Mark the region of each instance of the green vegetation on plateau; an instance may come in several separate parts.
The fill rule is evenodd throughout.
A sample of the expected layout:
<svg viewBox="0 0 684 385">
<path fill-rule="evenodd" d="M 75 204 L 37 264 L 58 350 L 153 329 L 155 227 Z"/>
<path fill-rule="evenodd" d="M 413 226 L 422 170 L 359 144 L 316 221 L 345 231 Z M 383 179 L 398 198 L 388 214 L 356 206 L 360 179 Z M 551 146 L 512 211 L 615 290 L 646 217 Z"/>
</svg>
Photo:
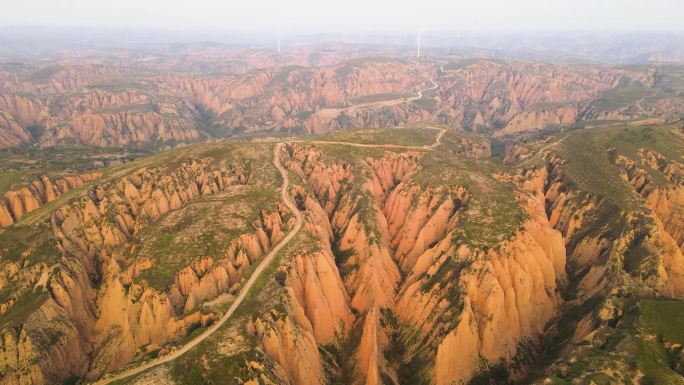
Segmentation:
<svg viewBox="0 0 684 385">
<path fill-rule="evenodd" d="M 607 150 L 611 147 L 616 148 L 617 153 L 640 163 L 637 151 L 641 148 L 648 148 L 660 153 L 672 160 L 680 160 L 684 150 L 684 140 L 672 132 L 673 126 L 644 126 L 616 125 L 616 126 L 582 129 L 570 132 L 555 150 L 566 162 L 565 169 L 572 180 L 582 190 L 610 200 L 621 208 L 628 210 L 637 210 L 640 205 L 632 188 L 620 177 L 619 170 L 608 161 Z M 652 171 L 649 167 L 642 165 L 646 169 Z"/>
<path fill-rule="evenodd" d="M 354 143 L 381 145 L 385 144 L 403 146 L 428 146 L 434 143 L 435 138 L 438 133 L 438 129 L 423 127 L 409 127 L 407 128 L 396 128 L 390 129 L 386 128 L 376 129 L 347 130 L 337 131 L 320 138 L 312 138 L 312 140 L 335 141 Z M 352 151 L 350 147 L 344 147 Z"/>
<path fill-rule="evenodd" d="M 639 326 L 642 334 L 637 338 L 637 358 L 639 369 L 645 374 L 645 379 L 642 383 L 650 385 L 679 385 L 684 384 L 684 378 L 681 373 L 676 372 L 671 368 L 678 365 L 681 371 L 681 347 L 684 343 L 684 330 L 681 325 L 684 318 L 684 302 L 672 300 L 642 300 L 639 305 L 640 309 Z M 679 344 L 679 349 L 668 350 L 666 344 Z"/>
</svg>

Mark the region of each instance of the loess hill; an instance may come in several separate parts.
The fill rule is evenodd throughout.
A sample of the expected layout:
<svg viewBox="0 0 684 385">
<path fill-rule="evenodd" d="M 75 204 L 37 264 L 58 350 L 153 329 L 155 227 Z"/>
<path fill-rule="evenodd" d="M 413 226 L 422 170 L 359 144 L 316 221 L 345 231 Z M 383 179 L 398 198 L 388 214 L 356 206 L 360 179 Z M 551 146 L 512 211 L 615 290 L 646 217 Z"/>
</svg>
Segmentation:
<svg viewBox="0 0 684 385">
<path fill-rule="evenodd" d="M 527 139 L 516 144 L 505 157 L 491 155 L 491 140 L 484 135 L 434 127 L 340 131 L 328 136 L 285 141 L 279 157 L 290 178 L 289 192 L 304 216 L 304 227 L 276 256 L 229 321 L 187 353 L 174 360 L 115 383 L 224 384 L 348 383 L 352 384 L 553 383 L 681 383 L 679 318 L 684 310 L 684 258 L 681 251 L 684 240 L 684 136 L 677 125 L 641 126 L 628 124 L 566 131 L 542 140 Z M 282 180 L 271 160 L 275 142 L 222 142 L 192 145 L 142 156 L 83 176 L 39 179 L 24 186 L 42 204 L 3 229 L 1 278 L 2 384 L 88 382 L 169 354 L 219 320 L 262 257 L 294 227 L 294 216 L 280 200 L 278 190 Z M 44 198 L 73 179 L 81 181 L 51 200 Z"/>
<path fill-rule="evenodd" d="M 0 148 L 14 148 L 36 145 L 42 148 L 73 145 L 115 148 L 154 149 L 216 137 L 323 133 L 342 128 L 383 128 L 423 122 L 429 122 L 505 136 L 528 131 L 574 125 L 578 123 L 624 121 L 644 119 L 659 121 L 679 118 L 684 107 L 684 71 L 677 65 L 614 66 L 593 64 L 550 64 L 488 59 L 475 59 L 444 55 L 417 62 L 400 56 L 360 56 L 368 52 L 314 51 L 305 47 L 279 58 L 264 50 L 206 48 L 185 48 L 174 56 L 162 50 L 147 52 L 129 51 L 95 54 L 87 60 L 80 57 L 59 56 L 42 60 L 0 61 Z"/>
<path fill-rule="evenodd" d="M 267 52 L 208 51 L 185 58 L 125 55 L 91 63 L 0 63 L 0 220 L 0 384 L 352 384 L 381 385 L 426 384 L 684 384 L 684 317 L 684 136 L 681 71 L 677 66 L 606 67 L 444 57 L 421 61 L 340 55 L 289 54 L 275 61 Z M 282 199 L 283 174 L 289 182 L 287 190 L 304 222 Z M 175 354 L 201 335 L 202 341 L 180 356 Z M 234 302 L 240 305 L 225 323 L 221 318 Z M 263 273 L 253 274 L 267 260 Z"/>
</svg>

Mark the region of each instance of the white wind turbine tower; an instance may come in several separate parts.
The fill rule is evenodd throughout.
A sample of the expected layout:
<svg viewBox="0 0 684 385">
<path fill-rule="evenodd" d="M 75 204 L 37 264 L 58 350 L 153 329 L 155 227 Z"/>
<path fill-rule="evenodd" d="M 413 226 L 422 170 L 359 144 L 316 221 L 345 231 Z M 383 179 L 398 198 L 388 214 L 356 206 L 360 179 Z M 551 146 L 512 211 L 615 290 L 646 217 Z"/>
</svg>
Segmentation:
<svg viewBox="0 0 684 385">
<path fill-rule="evenodd" d="M 419 29 L 418 33 L 417 42 L 417 48 L 416 57 L 417 59 L 420 58 L 421 40 L 421 32 Z"/>
<path fill-rule="evenodd" d="M 280 31 L 276 31 L 275 33 L 277 54 L 275 60 L 275 68 L 278 69 L 280 68 L 281 56 L 281 38 Z"/>
</svg>

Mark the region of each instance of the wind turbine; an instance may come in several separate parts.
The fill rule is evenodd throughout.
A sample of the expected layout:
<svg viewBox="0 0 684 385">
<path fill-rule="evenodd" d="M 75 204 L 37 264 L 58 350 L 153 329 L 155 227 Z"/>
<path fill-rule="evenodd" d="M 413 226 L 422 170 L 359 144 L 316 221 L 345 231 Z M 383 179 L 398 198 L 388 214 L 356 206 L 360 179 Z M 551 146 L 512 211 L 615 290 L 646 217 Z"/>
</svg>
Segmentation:
<svg viewBox="0 0 684 385">
<path fill-rule="evenodd" d="M 421 42 L 421 30 L 418 31 L 417 43 L 417 47 L 416 58 L 418 59 L 420 58 Z"/>
<path fill-rule="evenodd" d="M 275 58 L 275 66 L 276 70 L 280 68 L 281 56 L 281 37 L 280 32 L 278 29 L 275 34 L 276 40 L 276 44 L 277 54 Z"/>
</svg>

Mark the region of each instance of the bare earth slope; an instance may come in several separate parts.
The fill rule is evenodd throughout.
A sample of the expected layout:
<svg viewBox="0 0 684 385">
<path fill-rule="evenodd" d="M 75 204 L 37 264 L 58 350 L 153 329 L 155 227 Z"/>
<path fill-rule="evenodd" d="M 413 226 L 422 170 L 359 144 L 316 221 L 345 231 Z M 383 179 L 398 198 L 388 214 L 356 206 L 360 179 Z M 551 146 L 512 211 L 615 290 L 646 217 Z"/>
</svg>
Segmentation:
<svg viewBox="0 0 684 385">
<path fill-rule="evenodd" d="M 612 66 L 433 57 L 421 60 L 361 56 L 358 51 L 315 52 L 304 46 L 280 56 L 248 48 L 196 50 L 181 59 L 175 55 L 125 52 L 116 56 L 0 64 L 0 307 L 0 385 L 49 384 L 383 384 L 684 384 L 684 336 L 679 325 L 684 313 L 684 128 L 681 120 L 683 72 L 675 65 Z"/>
<path fill-rule="evenodd" d="M 245 282 L 238 295 L 233 301 L 228 309 L 219 320 L 201 334 L 180 348 L 175 350 L 171 353 L 160 358 L 156 359 L 134 368 L 125 370 L 111 377 L 96 382 L 96 384 L 106 384 L 134 375 L 161 364 L 172 361 L 176 359 L 200 343 L 217 330 L 230 318 L 237 308 L 242 302 L 256 280 L 264 270 L 272 261 L 274 257 L 297 233 L 301 228 L 303 224 L 303 217 L 300 211 L 296 207 L 291 198 L 288 192 L 289 179 L 287 173 L 280 163 L 280 149 L 281 145 L 279 142 L 274 148 L 274 154 L 273 163 L 280 173 L 283 182 L 280 188 L 282 202 L 295 214 L 296 222 L 292 229 L 278 244 L 274 246 L 258 265 L 251 275 L 249 279 Z"/>
<path fill-rule="evenodd" d="M 490 156 L 487 137 L 440 128 L 346 131 L 324 138 L 277 143 L 208 143 L 165 152 L 102 171 L 102 177 L 48 203 L 31 211 L 3 230 L 2 271 L 3 384 L 50 383 L 77 378 L 104 383 L 118 382 L 221 383 L 462 383 L 588 379 L 601 378 L 629 384 L 642 378 L 679 378 L 677 360 L 648 353 L 671 349 L 680 339 L 649 340 L 652 330 L 671 330 L 667 324 L 654 324 L 646 310 L 677 311 L 678 301 L 684 291 L 684 259 L 681 253 L 680 186 L 682 143 L 676 127 L 615 126 L 567 133 L 547 143 L 528 142 L 519 146 L 537 149 L 539 156 L 522 161 L 510 156 L 507 167 Z M 576 151 L 594 145 L 598 151 Z M 602 360 L 589 359 L 601 351 Z"/>
<path fill-rule="evenodd" d="M 195 65 L 215 66 L 210 57 L 198 54 L 181 64 L 162 56 L 158 67 L 150 67 L 151 54 L 145 61 L 132 54 L 113 63 L 105 58 L 93 58 L 91 63 L 65 59 L 58 64 L 31 63 L 0 66 L 0 148 L 12 148 L 35 144 L 44 147 L 71 145 L 122 148 L 155 148 L 199 141 L 205 138 L 264 133 L 323 133 L 342 128 L 391 127 L 420 122 L 430 122 L 482 131 L 495 131 L 502 137 L 522 132 L 570 126 L 580 122 L 650 119 L 676 119 L 683 105 L 680 67 L 672 66 L 623 67 L 530 63 L 526 62 L 438 57 L 421 61 L 373 56 L 326 62 L 322 65 L 308 65 L 305 59 L 287 58 L 294 64 L 270 67 L 252 63 L 249 71 L 220 69 L 214 72 L 198 71 Z M 243 57 L 264 55 L 244 48 Z"/>
</svg>

